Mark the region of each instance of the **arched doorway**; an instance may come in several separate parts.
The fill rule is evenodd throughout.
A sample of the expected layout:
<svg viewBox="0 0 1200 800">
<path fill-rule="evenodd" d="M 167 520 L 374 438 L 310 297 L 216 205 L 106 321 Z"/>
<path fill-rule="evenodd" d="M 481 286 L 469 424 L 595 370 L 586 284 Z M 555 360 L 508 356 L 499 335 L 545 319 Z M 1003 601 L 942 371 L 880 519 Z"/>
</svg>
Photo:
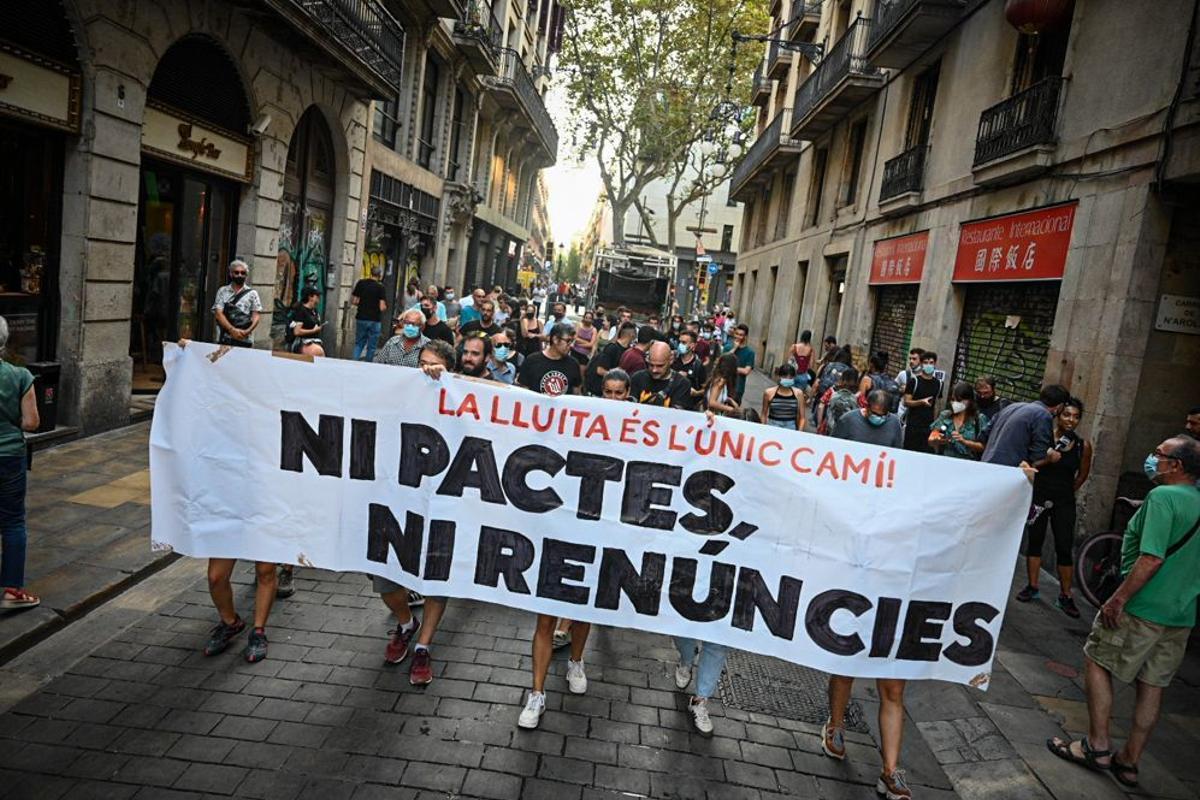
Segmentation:
<svg viewBox="0 0 1200 800">
<path fill-rule="evenodd" d="M 316 108 L 309 108 L 302 116 L 292 136 L 288 150 L 277 251 L 277 265 L 272 337 L 277 343 L 282 342 L 288 309 L 299 300 L 300 291 L 308 285 L 322 294 L 318 311 L 324 319 L 326 295 L 329 279 L 330 231 L 335 193 L 335 169 L 332 136 L 324 119 Z"/>
<path fill-rule="evenodd" d="M 225 51 L 213 40 L 200 34 L 182 37 L 163 54 L 149 86 L 143 124 L 139 214 L 131 331 L 131 354 L 134 360 L 134 391 L 154 391 L 161 386 L 161 342 L 185 338 L 215 340 L 215 324 L 210 309 L 218 289 L 226 280 L 226 266 L 234 256 L 239 184 L 249 183 L 252 177 L 252 141 L 247 134 L 251 110 L 238 70 Z"/>
</svg>

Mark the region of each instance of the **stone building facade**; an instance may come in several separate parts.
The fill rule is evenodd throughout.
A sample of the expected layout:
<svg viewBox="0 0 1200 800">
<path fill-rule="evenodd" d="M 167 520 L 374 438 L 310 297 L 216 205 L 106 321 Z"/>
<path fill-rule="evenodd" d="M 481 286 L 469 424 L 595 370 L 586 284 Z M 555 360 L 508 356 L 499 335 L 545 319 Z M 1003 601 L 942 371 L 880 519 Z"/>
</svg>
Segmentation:
<svg viewBox="0 0 1200 800">
<path fill-rule="evenodd" d="M 765 364 L 774 366 L 803 329 L 852 345 L 857 361 L 880 349 L 889 352 L 894 372 L 911 345 L 935 350 L 951 381 L 994 374 L 1002 396 L 1030 400 L 1043 382 L 1061 382 L 1086 403 L 1083 430 L 1097 447 L 1093 473 L 1083 492 L 1080 534 L 1106 526 L 1116 494 L 1145 489 L 1140 463 L 1158 441 L 1181 430 L 1186 410 L 1200 402 L 1199 251 L 1196 246 L 1198 100 L 1195 3 L 1187 0 L 1142 4 L 1095 0 L 1040 4 L 1046 18 L 1008 19 L 1004 0 L 785 0 L 772 5 L 774 37 L 753 80 L 758 137 L 733 177 L 733 196 L 747 203 L 734 287 L 734 304 Z"/>
</svg>

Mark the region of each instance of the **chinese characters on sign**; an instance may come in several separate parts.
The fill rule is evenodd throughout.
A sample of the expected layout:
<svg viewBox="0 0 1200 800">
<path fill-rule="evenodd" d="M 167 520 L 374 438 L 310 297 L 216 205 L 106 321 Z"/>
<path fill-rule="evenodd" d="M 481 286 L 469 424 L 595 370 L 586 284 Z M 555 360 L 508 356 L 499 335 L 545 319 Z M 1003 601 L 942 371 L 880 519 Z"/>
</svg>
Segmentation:
<svg viewBox="0 0 1200 800">
<path fill-rule="evenodd" d="M 903 284 L 920 283 L 924 267 L 928 242 L 928 231 L 875 241 L 869 284 Z"/>
<path fill-rule="evenodd" d="M 953 281 L 1055 280 L 1063 277 L 1077 203 L 1066 204 L 964 224 L 961 230 L 953 277 Z"/>
</svg>

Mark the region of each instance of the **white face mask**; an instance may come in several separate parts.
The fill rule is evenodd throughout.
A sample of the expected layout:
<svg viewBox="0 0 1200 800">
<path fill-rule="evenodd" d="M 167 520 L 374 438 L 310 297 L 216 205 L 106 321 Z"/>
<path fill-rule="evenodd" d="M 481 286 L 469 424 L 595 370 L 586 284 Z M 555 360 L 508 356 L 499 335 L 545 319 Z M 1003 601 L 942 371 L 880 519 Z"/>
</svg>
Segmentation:
<svg viewBox="0 0 1200 800">
<path fill-rule="evenodd" d="M 952 412 L 956 414 L 964 412 L 967 408 L 967 403 L 963 401 L 952 401 L 951 406 Z"/>
</svg>

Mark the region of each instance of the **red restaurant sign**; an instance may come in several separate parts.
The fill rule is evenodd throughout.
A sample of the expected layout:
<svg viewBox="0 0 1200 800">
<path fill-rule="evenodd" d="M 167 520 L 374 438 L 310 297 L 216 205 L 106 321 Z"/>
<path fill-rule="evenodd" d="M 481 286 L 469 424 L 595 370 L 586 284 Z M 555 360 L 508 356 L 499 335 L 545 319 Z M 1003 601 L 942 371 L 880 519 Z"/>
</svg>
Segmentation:
<svg viewBox="0 0 1200 800">
<path fill-rule="evenodd" d="M 953 277 L 954 282 L 1055 280 L 1062 278 L 1070 243 L 1077 202 L 962 224 Z"/>
<path fill-rule="evenodd" d="M 875 241 L 869 284 L 873 285 L 882 284 L 901 284 L 920 283 L 922 277 L 928 241 L 928 231 L 923 231 L 918 233 Z"/>
</svg>

